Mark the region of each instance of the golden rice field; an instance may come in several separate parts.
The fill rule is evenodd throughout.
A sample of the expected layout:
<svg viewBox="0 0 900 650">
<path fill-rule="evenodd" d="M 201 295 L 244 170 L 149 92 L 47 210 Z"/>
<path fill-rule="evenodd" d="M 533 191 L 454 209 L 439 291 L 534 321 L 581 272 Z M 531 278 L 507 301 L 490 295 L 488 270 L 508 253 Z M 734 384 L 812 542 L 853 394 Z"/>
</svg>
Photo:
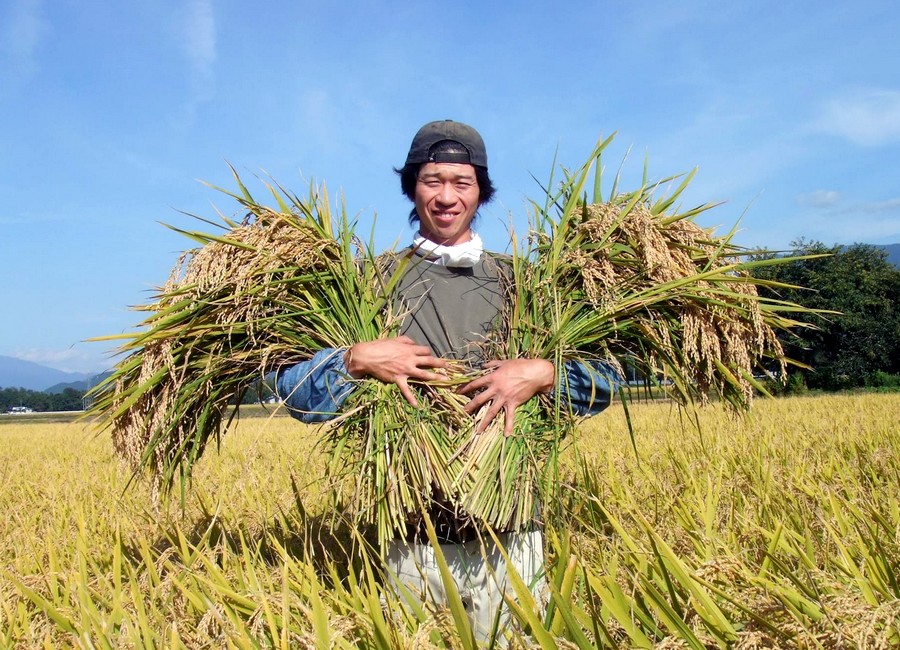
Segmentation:
<svg viewBox="0 0 900 650">
<path fill-rule="evenodd" d="M 526 593 L 519 593 L 518 626 L 509 633 L 512 647 L 801 648 L 900 648 L 900 394 L 865 394 L 757 401 L 751 414 L 739 420 L 714 406 L 700 411 L 700 434 L 691 427 L 690 418 L 664 403 L 632 405 L 636 455 L 620 404 L 583 424 L 560 469 L 561 498 L 547 505 L 550 602 L 539 618 Z M 470 647 L 451 611 L 404 611 L 379 585 L 377 567 L 349 551 L 354 533 L 332 519 L 322 457 L 315 448 L 316 432 L 284 416 L 247 418 L 197 465 L 194 490 L 185 496 L 185 507 L 155 508 L 144 483 L 132 483 L 114 455 L 109 437 L 92 437 L 80 424 L 5 420 L 0 423 L 0 648 L 162 648 L 412 648 Z"/>
</svg>

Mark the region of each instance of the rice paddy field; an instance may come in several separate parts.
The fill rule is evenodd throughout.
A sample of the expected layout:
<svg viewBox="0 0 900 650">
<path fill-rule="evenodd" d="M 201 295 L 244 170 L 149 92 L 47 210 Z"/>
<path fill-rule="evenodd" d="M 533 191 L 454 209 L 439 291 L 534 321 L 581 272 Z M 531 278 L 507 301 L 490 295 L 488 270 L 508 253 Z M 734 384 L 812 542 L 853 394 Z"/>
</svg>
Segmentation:
<svg viewBox="0 0 900 650">
<path fill-rule="evenodd" d="M 535 604 L 518 584 L 514 626 L 505 639 L 512 647 L 721 648 L 894 648 L 900 642 L 900 394 L 858 394 L 758 400 L 749 414 L 738 418 L 714 404 L 699 411 L 699 433 L 686 414 L 667 403 L 632 404 L 633 446 L 621 404 L 581 424 L 559 467 L 560 499 L 545 505 L 549 587 L 548 603 Z M 246 418 L 196 465 L 193 486 L 180 502 L 156 507 L 146 482 L 134 481 L 115 454 L 109 435 L 93 436 L 83 424 L 6 418 L 0 422 L 0 647 L 19 648 L 385 648 L 472 647 L 473 642 L 454 608 L 405 610 L 381 588 L 377 562 L 359 549 L 366 537 L 332 517 L 323 454 L 315 447 L 320 432 L 279 413 Z"/>
</svg>

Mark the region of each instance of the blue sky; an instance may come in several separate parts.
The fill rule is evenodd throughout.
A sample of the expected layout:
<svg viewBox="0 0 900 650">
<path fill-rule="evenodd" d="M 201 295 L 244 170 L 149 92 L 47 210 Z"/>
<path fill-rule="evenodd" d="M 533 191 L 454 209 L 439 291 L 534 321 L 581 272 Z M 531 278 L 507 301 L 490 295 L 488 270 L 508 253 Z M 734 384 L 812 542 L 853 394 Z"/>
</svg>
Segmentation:
<svg viewBox="0 0 900 650">
<path fill-rule="evenodd" d="M 199 180 L 234 189 L 227 163 L 232 164 L 259 198 L 265 194 L 255 176 L 267 175 L 301 194 L 311 180 L 326 183 L 367 224 L 377 212 L 377 242 L 382 248 L 413 237 L 405 219 L 409 209 L 391 167 L 401 165 L 414 131 L 427 120 L 451 118 L 473 124 L 485 138 L 498 199 L 481 213 L 479 229 L 489 248 L 505 249 L 510 221 L 520 230 L 526 222 L 526 197 L 539 197 L 538 179 L 548 179 L 553 158 L 571 168 L 583 162 L 600 135 L 618 134 L 605 159 L 609 176 L 622 164 L 622 189 L 637 188 L 646 156 L 652 178 L 699 169 L 683 203 L 725 202 L 699 221 L 724 232 L 741 219 L 738 244 L 782 249 L 800 237 L 831 243 L 900 243 L 900 20 L 892 0 L 723 2 L 719 0 L 567 2 L 554 9 L 546 2 L 317 2 L 6 0 L 0 5 L 0 197 L 0 259 L 3 271 L 0 353 L 75 372 L 106 368 L 111 345 L 84 342 L 86 338 L 131 331 L 140 316 L 128 307 L 147 302 L 190 241 L 159 224 L 200 227 L 179 211 L 215 218 L 216 210 L 232 215 L 236 206 Z"/>
</svg>

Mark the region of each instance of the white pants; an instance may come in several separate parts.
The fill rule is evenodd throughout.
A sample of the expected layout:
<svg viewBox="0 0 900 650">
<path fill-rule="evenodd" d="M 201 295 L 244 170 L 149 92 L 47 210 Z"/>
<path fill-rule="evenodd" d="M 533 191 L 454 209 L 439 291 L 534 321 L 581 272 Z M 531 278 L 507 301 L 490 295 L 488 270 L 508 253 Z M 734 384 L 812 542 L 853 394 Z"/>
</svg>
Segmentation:
<svg viewBox="0 0 900 650">
<path fill-rule="evenodd" d="M 504 592 L 514 596 L 512 585 L 508 580 L 507 565 L 492 538 L 480 539 L 461 544 L 441 544 L 440 548 L 449 568 L 473 628 L 476 640 L 483 643 L 489 642 L 495 619 L 499 616 L 499 631 L 504 630 L 509 621 L 509 612 L 503 601 Z M 439 606 L 446 605 L 447 599 L 443 581 L 436 561 L 434 549 L 430 544 L 396 540 L 388 544 L 385 562 L 394 591 L 402 598 L 403 590 L 397 588 L 400 584 L 422 603 L 433 603 Z M 543 562 L 543 537 L 540 529 L 528 532 L 499 534 L 498 539 L 509 557 L 511 565 L 534 595 L 538 605 L 542 606 L 546 586 Z"/>
</svg>

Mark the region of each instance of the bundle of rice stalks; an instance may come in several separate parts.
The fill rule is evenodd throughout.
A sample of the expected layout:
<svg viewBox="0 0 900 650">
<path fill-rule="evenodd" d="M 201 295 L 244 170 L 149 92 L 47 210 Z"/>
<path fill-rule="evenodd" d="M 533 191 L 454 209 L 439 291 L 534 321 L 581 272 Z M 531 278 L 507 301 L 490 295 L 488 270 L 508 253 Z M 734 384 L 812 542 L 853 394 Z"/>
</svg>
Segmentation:
<svg viewBox="0 0 900 650">
<path fill-rule="evenodd" d="M 372 258 L 361 257 L 346 216 L 333 223 L 327 195 L 312 188 L 308 200 L 271 189 L 279 202 L 279 211 L 257 204 L 238 180 L 242 195 L 231 194 L 249 214 L 240 224 L 225 218 L 223 235 L 179 231 L 203 245 L 184 254 L 153 303 L 137 309 L 151 312 L 138 334 L 110 338 L 127 338 L 119 351 L 127 354 L 108 379 L 92 391 L 95 399 L 89 414 L 99 416 L 101 426 L 111 428 L 116 450 L 137 470 L 148 469 L 164 492 L 178 479 L 182 489 L 210 440 L 219 440 L 228 405 L 239 403 L 243 395 L 277 367 L 302 361 L 321 349 L 382 336 L 389 318 L 379 297 L 385 290 L 379 268 Z"/>
<path fill-rule="evenodd" d="M 709 203 L 682 212 L 674 205 L 694 175 L 690 173 L 668 197 L 655 199 L 654 191 L 674 178 L 627 193 L 619 193 L 615 185 L 605 201 L 601 192 L 600 155 L 610 140 L 601 143 L 586 164 L 562 183 L 560 190 L 535 210 L 527 246 L 515 255 L 515 300 L 508 322 L 505 353 L 513 355 L 592 359 L 617 358 L 637 368 L 647 379 L 671 382 L 672 396 L 682 404 L 706 401 L 713 392 L 739 411 L 750 407 L 755 390 L 763 390 L 752 374 L 758 369 L 783 371 L 787 362 L 776 332 L 806 325 L 785 314 L 810 312 L 801 306 L 759 296 L 757 286 L 774 286 L 750 273 L 760 265 L 784 263 L 790 258 L 753 260 L 757 252 L 733 244 L 734 229 L 720 237 L 694 223 L 694 218 L 712 207 Z M 590 171 L 596 169 L 593 200 L 588 201 L 584 190 Z"/>
<path fill-rule="evenodd" d="M 615 186 L 605 200 L 601 193 L 601 154 L 612 138 L 600 143 L 586 164 L 563 180 L 542 205 L 534 203 L 529 235 L 512 256 L 513 270 L 508 289 L 509 304 L 489 358 L 541 358 L 554 360 L 558 369 L 566 362 L 599 363 L 598 374 L 614 382 L 622 373 L 620 363 L 629 365 L 650 382 L 661 384 L 680 405 L 703 403 L 715 394 L 740 412 L 750 408 L 755 390 L 766 393 L 753 373 L 774 370 L 783 374 L 787 360 L 775 333 L 805 325 L 785 314 L 809 312 L 800 306 L 760 297 L 756 286 L 773 285 L 755 278 L 749 272 L 760 264 L 783 263 L 788 259 L 752 261 L 754 252 L 732 244 L 733 231 L 719 237 L 693 223 L 711 204 L 680 212 L 674 204 L 691 180 L 691 174 L 666 198 L 653 198 L 659 184 L 620 194 Z M 461 499 L 468 511 L 501 528 L 518 528 L 528 523 L 534 492 L 550 503 L 556 486 L 555 461 L 561 443 L 575 425 L 559 392 L 554 399 L 540 398 L 541 406 L 521 409 L 516 414 L 516 434 L 507 438 L 497 426 L 489 428 L 477 443 L 468 445 L 466 468 L 473 486 Z M 595 175 L 593 199 L 589 202 L 584 189 L 592 169 Z"/>
<path fill-rule="evenodd" d="M 406 262 L 390 252 L 374 257 L 369 246 L 356 239 L 345 211 L 333 217 L 327 195 L 313 187 L 305 200 L 271 186 L 278 210 L 256 203 L 235 173 L 241 195 L 221 190 L 238 202 L 247 215 L 240 223 L 226 218 L 219 235 L 176 229 L 202 245 L 183 254 L 155 301 L 137 309 L 150 312 L 138 334 L 103 339 L 126 339 L 119 351 L 128 354 L 93 392 L 94 401 L 88 415 L 97 417 L 101 428 L 110 428 L 116 450 L 136 472 L 147 471 L 159 496 L 179 485 L 183 497 L 194 467 L 211 441 L 218 443 L 239 410 L 228 410 L 273 370 L 303 361 L 319 351 L 396 334 L 399 315 L 392 313 L 392 287 L 402 276 Z M 349 479 L 353 489 L 343 511 L 356 523 L 375 526 L 381 544 L 406 530 L 407 521 L 431 507 L 434 498 L 456 500 L 469 486 L 458 470 L 464 459 L 456 454 L 459 439 L 465 439 L 475 425 L 455 387 L 470 379 L 458 364 L 445 382 L 413 386 L 426 410 L 410 407 L 395 385 L 362 379 L 322 440 L 331 453 L 330 476 L 335 479 Z M 343 497 L 339 480 L 332 486 L 336 495 Z"/>
<path fill-rule="evenodd" d="M 740 259 L 741 253 L 726 239 L 714 237 L 681 214 L 655 213 L 650 201 L 614 202 L 576 206 L 570 226 L 574 246 L 562 252 L 558 267 L 552 270 L 560 283 L 581 289 L 588 312 L 586 317 L 597 322 L 594 332 L 604 335 L 601 340 L 571 343 L 583 353 L 612 355 L 631 360 L 645 377 L 671 379 L 676 389 L 674 395 L 682 404 L 694 398 L 704 402 L 713 390 L 738 409 L 749 407 L 753 397 L 753 374 L 761 360 L 767 359 L 783 374 L 786 361 L 775 331 L 783 320 L 774 314 L 771 302 L 760 300 L 752 277 Z"/>
<path fill-rule="evenodd" d="M 419 526 L 423 512 L 433 517 L 437 509 L 452 515 L 457 525 L 490 526 L 499 530 L 518 530 L 532 522 L 537 510 L 538 486 L 549 452 L 558 449 L 560 430 L 537 399 L 518 409 L 516 434 L 504 440 L 502 418 L 492 423 L 483 433 L 475 433 L 487 407 L 473 417 L 463 409 L 468 400 L 455 389 L 479 375 L 458 367 L 451 371 L 446 381 L 423 383 L 415 386 L 418 402 L 428 408 L 409 406 L 395 385 L 369 380 L 361 381 L 344 406 L 344 413 L 330 422 L 323 440 L 330 451 L 329 477 L 334 481 L 335 495 L 344 498 L 349 488 L 349 500 L 343 501 L 343 511 L 356 523 L 375 526 L 378 543 L 382 544 Z"/>
<path fill-rule="evenodd" d="M 344 497 L 349 486 L 349 499 L 343 502 L 342 508 L 354 523 L 375 526 L 378 543 L 383 544 L 396 536 L 406 534 L 408 525 L 430 509 L 435 501 L 455 502 L 468 486 L 465 478 L 460 476 L 461 459 L 454 456 L 460 441 L 471 433 L 474 421 L 463 409 L 466 400 L 454 390 L 467 375 L 457 366 L 443 383 L 424 383 L 413 386 L 418 402 L 428 408 L 412 407 L 394 384 L 384 384 L 375 380 L 360 380 L 346 403 L 342 414 L 328 424 L 323 441 L 330 452 L 328 475 L 334 482 L 335 496 Z"/>
</svg>

